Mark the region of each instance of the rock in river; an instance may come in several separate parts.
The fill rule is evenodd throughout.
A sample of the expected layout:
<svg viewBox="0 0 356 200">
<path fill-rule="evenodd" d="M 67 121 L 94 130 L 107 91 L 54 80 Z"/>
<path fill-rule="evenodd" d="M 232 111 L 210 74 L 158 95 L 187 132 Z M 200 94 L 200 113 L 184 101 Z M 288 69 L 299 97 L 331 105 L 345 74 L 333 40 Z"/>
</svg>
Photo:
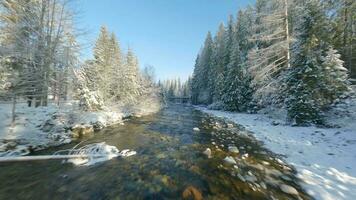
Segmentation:
<svg viewBox="0 0 356 200">
<path fill-rule="evenodd" d="M 239 151 L 237 147 L 235 146 L 229 146 L 228 148 L 229 152 L 235 153 L 239 153 Z"/>
<path fill-rule="evenodd" d="M 200 129 L 196 127 L 192 129 L 196 132 L 199 132 L 200 130 Z"/>
<path fill-rule="evenodd" d="M 75 137 L 75 138 L 84 136 L 94 132 L 94 129 L 92 125 L 87 124 L 85 125 L 76 125 L 73 127 L 72 128 L 72 136 Z"/>
<path fill-rule="evenodd" d="M 209 158 L 213 157 L 212 156 L 212 152 L 210 148 L 208 148 L 202 153 L 204 154 Z"/>
<path fill-rule="evenodd" d="M 284 192 L 288 194 L 294 195 L 298 195 L 298 191 L 293 187 L 288 185 L 282 184 L 281 186 L 280 184 L 280 189 Z"/>
<path fill-rule="evenodd" d="M 193 200 L 203 200 L 203 197 L 200 191 L 194 187 L 192 186 L 190 186 L 186 188 L 183 193 L 182 196 L 184 200 L 192 199 Z"/>
<path fill-rule="evenodd" d="M 237 164 L 233 157 L 229 156 L 225 157 L 224 161 L 229 164 L 234 164 L 232 165 Z"/>
</svg>

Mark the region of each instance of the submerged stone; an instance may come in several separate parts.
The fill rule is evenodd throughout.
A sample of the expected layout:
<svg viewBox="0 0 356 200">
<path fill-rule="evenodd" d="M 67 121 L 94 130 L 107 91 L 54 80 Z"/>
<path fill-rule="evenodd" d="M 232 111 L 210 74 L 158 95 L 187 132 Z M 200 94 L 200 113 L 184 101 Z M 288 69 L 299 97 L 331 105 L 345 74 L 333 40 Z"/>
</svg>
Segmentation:
<svg viewBox="0 0 356 200">
<path fill-rule="evenodd" d="M 229 152 L 234 153 L 239 153 L 239 151 L 237 147 L 235 146 L 229 146 L 228 148 Z"/>
<path fill-rule="evenodd" d="M 228 157 L 225 157 L 224 161 L 229 164 L 233 164 L 234 165 L 238 163 L 234 160 L 234 158 L 230 156 L 226 156 Z"/>
<path fill-rule="evenodd" d="M 203 197 L 200 191 L 196 188 L 192 186 L 190 186 L 186 188 L 183 192 L 182 196 L 184 200 L 203 200 Z"/>
</svg>

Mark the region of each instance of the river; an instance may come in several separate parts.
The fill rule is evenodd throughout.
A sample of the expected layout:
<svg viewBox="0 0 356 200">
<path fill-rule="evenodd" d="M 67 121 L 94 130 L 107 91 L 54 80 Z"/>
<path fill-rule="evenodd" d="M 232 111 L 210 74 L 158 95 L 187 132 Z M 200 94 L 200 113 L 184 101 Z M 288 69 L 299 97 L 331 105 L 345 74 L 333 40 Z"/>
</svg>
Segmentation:
<svg viewBox="0 0 356 200">
<path fill-rule="evenodd" d="M 120 149 L 129 149 L 137 151 L 137 155 L 124 158 L 118 158 L 91 166 L 77 166 L 59 161 L 37 161 L 33 162 L 0 164 L 0 199 L 128 199 L 180 199 L 184 197 L 188 199 L 214 199 L 218 200 L 231 199 L 313 199 L 302 190 L 294 168 L 281 161 L 281 157 L 265 149 L 262 144 L 254 139 L 252 135 L 236 124 L 229 123 L 213 117 L 196 110 L 191 106 L 179 104 L 172 104 L 158 113 L 153 115 L 127 120 L 124 125 L 118 125 L 106 128 L 81 140 L 85 144 L 103 141 Z M 80 141 L 76 141 L 71 144 L 42 151 L 35 154 L 50 154 L 58 150 L 71 148 Z M 298 191 L 298 195 L 289 194 L 281 190 L 281 185 L 291 187 Z M 232 156 L 237 160 L 237 164 L 233 165 L 223 161 L 226 156 Z M 230 153 L 227 148 L 232 145 L 238 147 L 240 153 Z M 202 152 L 209 147 L 212 151 L 212 158 L 208 158 Z M 197 126 L 201 131 L 192 131 Z"/>
</svg>

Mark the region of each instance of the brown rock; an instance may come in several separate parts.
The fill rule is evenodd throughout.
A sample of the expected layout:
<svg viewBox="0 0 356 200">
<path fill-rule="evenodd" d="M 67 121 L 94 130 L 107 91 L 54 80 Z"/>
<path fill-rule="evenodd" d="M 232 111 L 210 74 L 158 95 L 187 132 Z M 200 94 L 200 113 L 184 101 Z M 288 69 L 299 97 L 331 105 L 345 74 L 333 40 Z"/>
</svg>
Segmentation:
<svg viewBox="0 0 356 200">
<path fill-rule="evenodd" d="M 75 125 L 72 129 L 72 134 L 74 138 L 82 137 L 89 134 L 94 132 L 93 126 L 91 125 Z"/>
<path fill-rule="evenodd" d="M 192 186 L 188 186 L 184 191 L 182 195 L 183 199 L 186 200 L 203 200 L 203 197 L 200 191 L 196 188 Z"/>
</svg>

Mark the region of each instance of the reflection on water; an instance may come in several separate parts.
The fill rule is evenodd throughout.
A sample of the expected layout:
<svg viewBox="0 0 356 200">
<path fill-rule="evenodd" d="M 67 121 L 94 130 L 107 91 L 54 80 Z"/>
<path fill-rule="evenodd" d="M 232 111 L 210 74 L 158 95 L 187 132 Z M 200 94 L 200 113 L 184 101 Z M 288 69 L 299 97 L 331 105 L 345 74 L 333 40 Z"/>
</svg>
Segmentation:
<svg viewBox="0 0 356 200">
<path fill-rule="evenodd" d="M 0 164 L 0 199 L 180 199 L 184 198 L 192 199 L 311 199 L 300 187 L 292 169 L 266 149 L 241 128 L 224 122 L 183 105 L 171 105 L 171 106 L 154 115 L 128 121 L 124 126 L 117 126 L 108 128 L 90 137 L 84 139 L 84 144 L 104 141 L 108 144 L 116 146 L 120 149 L 131 149 L 137 151 L 137 155 L 132 157 L 115 159 L 89 167 L 78 167 L 68 164 L 63 164 L 59 161 L 45 161 L 22 163 Z M 39 154 L 48 154 L 61 149 L 68 149 L 76 144 L 72 144 L 41 152 Z M 288 194 L 280 188 L 285 186 L 292 187 L 298 191 L 298 195 Z M 222 161 L 227 156 L 232 156 L 237 162 L 236 166 Z M 230 153 L 227 148 L 232 145 L 238 147 L 240 153 Z M 212 150 L 212 158 L 208 159 L 202 152 L 208 148 Z M 200 132 L 194 132 L 193 127 L 200 127 Z"/>
</svg>

